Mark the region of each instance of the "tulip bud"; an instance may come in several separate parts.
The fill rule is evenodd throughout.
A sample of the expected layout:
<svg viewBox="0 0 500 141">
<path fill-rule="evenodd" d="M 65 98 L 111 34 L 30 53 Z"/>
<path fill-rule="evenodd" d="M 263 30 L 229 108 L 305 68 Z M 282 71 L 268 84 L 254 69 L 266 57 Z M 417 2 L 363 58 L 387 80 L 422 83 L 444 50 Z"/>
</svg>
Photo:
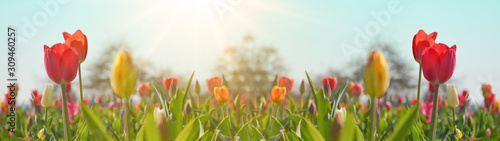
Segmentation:
<svg viewBox="0 0 500 141">
<path fill-rule="evenodd" d="M 344 125 L 344 121 L 346 121 L 346 112 L 345 108 L 341 108 L 340 110 L 336 109 L 335 111 L 335 115 L 333 123 L 330 128 L 330 135 L 332 139 L 337 140 L 340 138 L 342 131 L 342 129 Z"/>
<path fill-rule="evenodd" d="M 489 84 L 482 84 L 482 87 L 483 95 L 485 98 L 489 98 L 491 96 L 492 92 L 492 86 Z"/>
<path fill-rule="evenodd" d="M 190 113 L 191 111 L 191 107 L 189 103 L 186 103 L 184 107 L 184 112 L 186 115 Z"/>
<path fill-rule="evenodd" d="M 398 99 L 398 103 L 401 104 L 402 104 L 403 100 L 403 97 L 399 96 Z"/>
<path fill-rule="evenodd" d="M 448 84 L 446 85 L 447 95 L 447 100 L 448 104 L 451 108 L 455 108 L 457 107 L 459 103 L 458 101 L 457 92 L 454 84 Z"/>
<path fill-rule="evenodd" d="M 389 110 L 392 108 L 392 103 L 388 101 L 384 103 L 386 104 L 385 105 L 388 111 Z"/>
<path fill-rule="evenodd" d="M 169 136 L 169 129 L 167 124 L 168 124 L 166 120 L 165 114 L 165 110 L 163 109 L 160 110 L 160 108 L 155 108 L 153 112 L 154 120 L 156 123 L 157 128 L 158 128 L 161 134 L 162 132 L 161 136 L 162 140 L 168 140 Z"/>
<path fill-rule="evenodd" d="M 429 91 L 432 93 L 434 93 L 435 89 L 435 85 L 433 83 L 429 82 L 428 85 L 429 83 Z"/>
<path fill-rule="evenodd" d="M 223 103 L 227 101 L 229 96 L 229 94 L 228 90 L 226 86 L 222 86 L 220 87 L 215 87 L 214 90 L 214 94 L 216 98 L 219 102 L 219 103 Z"/>
<path fill-rule="evenodd" d="M 146 98 L 144 97 L 149 97 L 152 91 L 151 86 L 150 88 L 150 84 L 149 82 L 145 84 L 144 83 L 139 85 L 137 88 L 137 91 L 141 97 Z"/>
<path fill-rule="evenodd" d="M 37 136 L 39 139 L 44 140 L 45 138 L 44 131 L 45 133 L 45 128 L 43 128 L 38 132 Z"/>
<path fill-rule="evenodd" d="M 172 94 L 170 95 L 171 97 L 175 96 L 176 92 L 176 88 L 177 90 L 176 86 L 176 82 L 173 82 L 176 80 L 171 80 L 169 91 L 169 94 Z"/>
<path fill-rule="evenodd" d="M 456 133 L 455 137 L 457 141 L 458 140 L 461 139 L 463 135 L 461 131 L 457 128 L 455 128 Z"/>
<path fill-rule="evenodd" d="M 369 55 L 367 64 L 365 67 L 363 77 L 366 93 L 367 93 L 373 98 L 381 98 L 386 92 L 388 88 L 390 82 L 389 69 L 385 58 L 383 54 L 379 51 L 372 51 Z"/>
<path fill-rule="evenodd" d="M 332 90 L 330 86 L 330 82 L 328 81 L 327 81 L 324 83 L 324 87 L 325 95 L 326 93 L 329 97 L 331 94 L 331 92 Z"/>
<path fill-rule="evenodd" d="M 363 88 L 360 83 L 352 84 L 352 81 L 348 89 L 349 93 L 353 96 L 357 98 L 358 97 L 363 93 Z"/>
<path fill-rule="evenodd" d="M 316 106 L 314 102 L 312 102 L 309 107 L 309 110 L 308 110 L 310 114 L 314 115 L 317 111 L 316 108 Z"/>
<path fill-rule="evenodd" d="M 42 102 L 41 103 L 43 107 L 47 108 L 52 106 L 53 100 L 53 92 L 54 88 L 53 84 L 46 84 L 46 85 L 44 89 L 42 100 Z"/>
<path fill-rule="evenodd" d="M 136 82 L 137 76 L 137 72 L 136 68 L 132 62 L 132 58 L 129 52 L 125 51 L 120 51 L 116 56 L 114 60 L 113 65 L 111 69 L 111 78 L 110 76 L 111 86 L 115 94 L 120 98 L 126 98 L 128 99 L 132 93 L 134 93 Z"/>
<path fill-rule="evenodd" d="M 300 86 L 299 90 L 300 88 L 300 93 L 303 94 L 306 90 L 305 84 L 305 80 L 302 80 Z"/>
<path fill-rule="evenodd" d="M 194 91 L 198 94 L 199 94 L 201 89 L 200 90 L 200 85 L 197 79 L 195 83 L 195 87 Z"/>
<path fill-rule="evenodd" d="M 489 128 L 487 128 L 486 133 L 488 137 L 491 136 L 491 129 Z"/>
<path fill-rule="evenodd" d="M 271 93 L 271 99 L 276 103 L 277 103 L 281 102 L 284 98 L 287 92 L 286 93 L 287 89 L 284 87 L 274 86 Z"/>
<path fill-rule="evenodd" d="M 65 87 L 65 92 L 67 93 L 71 92 L 71 87 L 72 83 L 70 82 L 66 84 Z"/>
</svg>

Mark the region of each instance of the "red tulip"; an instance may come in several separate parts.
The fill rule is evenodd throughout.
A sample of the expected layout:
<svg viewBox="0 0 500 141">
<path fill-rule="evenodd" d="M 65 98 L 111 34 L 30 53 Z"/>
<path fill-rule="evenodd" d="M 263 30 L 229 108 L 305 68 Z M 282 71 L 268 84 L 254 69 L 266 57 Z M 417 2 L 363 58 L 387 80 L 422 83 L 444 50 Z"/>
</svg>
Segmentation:
<svg viewBox="0 0 500 141">
<path fill-rule="evenodd" d="M 349 88 L 348 90 L 351 95 L 355 97 L 359 97 L 363 92 L 363 88 L 360 83 L 352 84 L 352 81 L 350 85 L 349 84 Z"/>
<path fill-rule="evenodd" d="M 222 82 L 221 78 L 217 77 L 212 77 L 214 78 L 208 79 L 206 81 L 208 89 L 211 93 L 214 93 L 214 88 L 216 87 L 220 87 L 222 86 Z"/>
<path fill-rule="evenodd" d="M 337 87 L 338 82 L 336 77 L 327 77 L 322 79 L 324 80 L 322 81 L 324 85 L 326 82 L 327 80 L 330 86 L 330 89 L 333 90 Z"/>
<path fill-rule="evenodd" d="M 435 89 L 435 85 L 433 83 L 429 82 L 428 85 L 429 83 L 429 91 L 433 93 L 434 93 Z"/>
<path fill-rule="evenodd" d="M 413 105 L 417 104 L 418 100 L 417 102 L 417 99 L 412 99 L 412 103 Z"/>
<path fill-rule="evenodd" d="M 495 98 L 495 94 L 491 94 L 491 96 L 489 97 L 485 97 L 484 99 L 485 107 L 489 109 L 490 109 L 490 106 L 494 108 L 495 107 L 491 105 L 494 103 Z"/>
<path fill-rule="evenodd" d="M 44 47 L 44 60 L 46 71 L 50 79 L 59 85 L 68 83 L 75 79 L 78 68 L 78 54 L 76 50 L 64 44 L 58 43 L 49 48 L 46 44 Z"/>
<path fill-rule="evenodd" d="M 101 96 L 97 97 L 98 104 L 99 103 L 103 102 L 102 101 L 102 97 Z"/>
<path fill-rule="evenodd" d="M 400 105 L 403 101 L 403 97 L 399 96 L 401 97 L 398 97 L 398 101 Z"/>
<path fill-rule="evenodd" d="M 71 87 L 72 83 L 70 82 L 66 84 L 65 87 L 65 92 L 67 93 L 71 91 Z"/>
<path fill-rule="evenodd" d="M 88 46 L 87 41 L 86 35 L 81 32 L 81 30 L 78 30 L 72 35 L 66 32 L 63 32 L 64 40 L 65 38 L 65 43 L 67 46 L 75 48 L 78 53 L 78 62 L 81 63 L 86 59 L 87 51 Z"/>
<path fill-rule="evenodd" d="M 421 63 L 422 56 L 422 52 L 423 52 L 425 48 L 433 46 L 435 44 L 435 40 L 437 36 L 437 32 L 432 32 L 431 34 L 427 35 L 423 30 L 419 30 L 417 34 L 415 35 L 413 39 L 413 43 L 412 47 L 413 49 L 413 53 L 415 60 L 419 63 Z"/>
<path fill-rule="evenodd" d="M 289 91 L 290 93 L 293 87 L 293 84 L 294 80 L 286 77 L 282 77 L 278 79 L 278 86 L 280 87 L 284 87 L 286 88 L 286 92 L 288 95 Z"/>
<path fill-rule="evenodd" d="M 88 99 L 83 99 L 83 102 L 86 106 L 88 103 Z"/>
<path fill-rule="evenodd" d="M 163 80 L 163 85 L 166 90 L 169 91 L 171 86 L 172 82 L 176 84 L 174 85 L 177 85 L 177 78 L 173 78 L 172 76 L 172 78 L 168 77 L 165 77 Z"/>
<path fill-rule="evenodd" d="M 440 43 L 425 49 L 422 54 L 422 68 L 424 76 L 428 81 L 434 84 L 438 84 L 439 85 L 444 83 L 450 79 L 453 73 L 455 68 L 456 58 L 456 47 L 454 44 L 451 48 L 444 44 Z"/>
</svg>

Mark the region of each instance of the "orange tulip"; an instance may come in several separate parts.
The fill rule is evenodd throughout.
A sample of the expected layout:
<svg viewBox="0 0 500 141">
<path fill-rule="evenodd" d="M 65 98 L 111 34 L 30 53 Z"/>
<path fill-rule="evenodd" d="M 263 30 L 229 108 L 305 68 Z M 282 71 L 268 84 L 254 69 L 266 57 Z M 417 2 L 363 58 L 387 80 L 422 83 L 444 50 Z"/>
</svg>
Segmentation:
<svg viewBox="0 0 500 141">
<path fill-rule="evenodd" d="M 216 98 L 220 103 L 223 103 L 227 101 L 229 96 L 229 94 L 228 90 L 226 86 L 222 86 L 220 87 L 215 87 L 213 91 Z"/>
<path fill-rule="evenodd" d="M 271 93 L 271 98 L 274 102 L 278 103 L 282 101 L 287 93 L 287 91 L 286 87 L 284 87 L 274 86 Z"/>
<path fill-rule="evenodd" d="M 174 85 L 177 85 L 177 78 L 169 77 L 165 77 L 163 80 L 163 84 L 164 88 L 168 91 L 170 91 L 170 88 L 172 84 L 173 81 Z"/>
<path fill-rule="evenodd" d="M 72 36 L 70 33 L 64 32 L 63 31 L 63 35 L 65 40 L 65 44 L 70 47 L 75 48 L 78 53 L 78 62 L 81 63 L 86 59 L 86 58 L 88 47 L 86 35 L 81 32 L 81 30 L 77 30 Z"/>
<path fill-rule="evenodd" d="M 219 87 L 222 86 L 222 82 L 221 78 L 217 77 L 214 77 L 210 79 L 207 79 L 206 83 L 207 83 L 208 90 L 212 93 L 214 93 L 214 91 L 213 91 L 215 87 Z"/>
</svg>

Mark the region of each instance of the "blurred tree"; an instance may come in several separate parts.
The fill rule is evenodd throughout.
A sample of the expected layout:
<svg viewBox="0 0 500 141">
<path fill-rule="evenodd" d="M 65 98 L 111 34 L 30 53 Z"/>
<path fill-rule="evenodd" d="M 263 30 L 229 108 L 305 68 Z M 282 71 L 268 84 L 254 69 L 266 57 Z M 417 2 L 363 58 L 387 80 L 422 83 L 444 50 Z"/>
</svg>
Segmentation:
<svg viewBox="0 0 500 141">
<path fill-rule="evenodd" d="M 137 85 L 140 83 L 145 83 L 153 80 L 158 86 L 162 87 L 162 79 L 167 76 L 171 77 L 175 77 L 179 79 L 179 84 L 183 84 L 185 80 L 181 78 L 177 75 L 173 74 L 170 69 L 156 68 L 154 64 L 150 61 L 139 56 L 133 53 L 133 49 L 127 43 L 120 39 L 119 41 L 109 44 L 99 56 L 99 58 L 94 62 L 89 62 L 90 65 L 87 71 L 82 71 L 88 76 L 83 80 L 84 86 L 84 96 L 88 97 L 89 95 L 93 97 L 98 96 L 109 94 L 113 97 L 115 96 L 111 88 L 110 83 L 110 69 L 114 59 L 116 53 L 121 50 L 127 50 L 131 52 L 134 59 L 134 64 L 137 68 Z"/>
<path fill-rule="evenodd" d="M 215 74 L 220 76 L 223 73 L 228 83 L 229 90 L 233 96 L 240 94 L 248 99 L 256 99 L 256 96 L 267 96 L 272 87 L 273 81 L 276 74 L 281 75 L 284 73 L 284 67 L 282 64 L 282 60 L 278 54 L 278 52 L 273 46 L 261 45 L 256 45 L 254 37 L 251 35 L 246 35 L 243 39 L 242 43 L 239 45 L 232 46 L 225 48 L 214 70 Z"/>
</svg>

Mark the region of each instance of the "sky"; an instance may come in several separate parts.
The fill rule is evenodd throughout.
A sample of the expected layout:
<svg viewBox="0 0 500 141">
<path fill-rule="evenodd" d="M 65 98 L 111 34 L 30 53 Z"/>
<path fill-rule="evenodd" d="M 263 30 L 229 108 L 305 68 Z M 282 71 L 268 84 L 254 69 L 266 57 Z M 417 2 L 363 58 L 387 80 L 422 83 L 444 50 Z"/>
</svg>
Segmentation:
<svg viewBox="0 0 500 141">
<path fill-rule="evenodd" d="M 457 58 L 455 71 L 449 83 L 455 83 L 458 90 L 467 89 L 471 94 L 472 102 L 482 103 L 481 83 L 492 83 L 494 93 L 500 91 L 500 66 L 495 64 L 500 60 L 499 51 L 500 15 L 500 1 L 484 1 L 480 2 L 466 1 L 452 3 L 446 2 L 403 0 L 360 1 L 335 0 L 323 1 L 283 0 L 149 0 L 137 1 L 127 0 L 123 1 L 113 0 L 105 1 L 43 0 L 39 2 L 0 1 L 0 32 L 7 33 L 7 27 L 17 28 L 19 38 L 16 52 L 17 74 L 20 90 L 17 100 L 25 103 L 29 100 L 31 91 L 35 89 L 41 92 L 48 77 L 45 71 L 43 59 L 43 46 L 64 42 L 62 32 L 73 32 L 80 28 L 88 39 L 88 49 L 87 60 L 81 65 L 84 71 L 94 62 L 99 61 L 99 56 L 105 46 L 117 41 L 126 41 L 133 49 L 133 57 L 152 61 L 163 68 L 170 68 L 177 74 L 188 76 L 192 71 L 196 70 L 195 79 L 203 80 L 221 74 L 214 74 L 213 67 L 225 47 L 240 44 L 244 36 L 250 34 L 254 36 L 258 45 L 273 45 L 278 51 L 288 71 L 285 75 L 299 81 L 306 78 L 304 71 L 307 70 L 312 76 L 326 73 L 329 67 L 341 71 L 349 60 L 367 57 L 369 44 L 379 40 L 392 44 L 401 55 L 403 60 L 411 64 L 413 68 L 412 74 L 418 74 L 418 64 L 414 61 L 411 48 L 413 36 L 421 29 L 427 32 L 439 32 L 436 41 L 450 46 L 457 45 Z M 5 68 L 0 73 L 0 85 L 6 86 L 8 74 Z M 0 45 L 7 46 L 6 34 L 0 34 Z M 7 59 L 7 49 L 3 48 L 0 54 L 0 58 Z M 0 61 L 0 66 L 6 66 L 8 61 Z M 7 87 L 0 87 L 0 92 L 7 92 Z M 428 89 L 423 84 L 422 89 Z"/>
</svg>

